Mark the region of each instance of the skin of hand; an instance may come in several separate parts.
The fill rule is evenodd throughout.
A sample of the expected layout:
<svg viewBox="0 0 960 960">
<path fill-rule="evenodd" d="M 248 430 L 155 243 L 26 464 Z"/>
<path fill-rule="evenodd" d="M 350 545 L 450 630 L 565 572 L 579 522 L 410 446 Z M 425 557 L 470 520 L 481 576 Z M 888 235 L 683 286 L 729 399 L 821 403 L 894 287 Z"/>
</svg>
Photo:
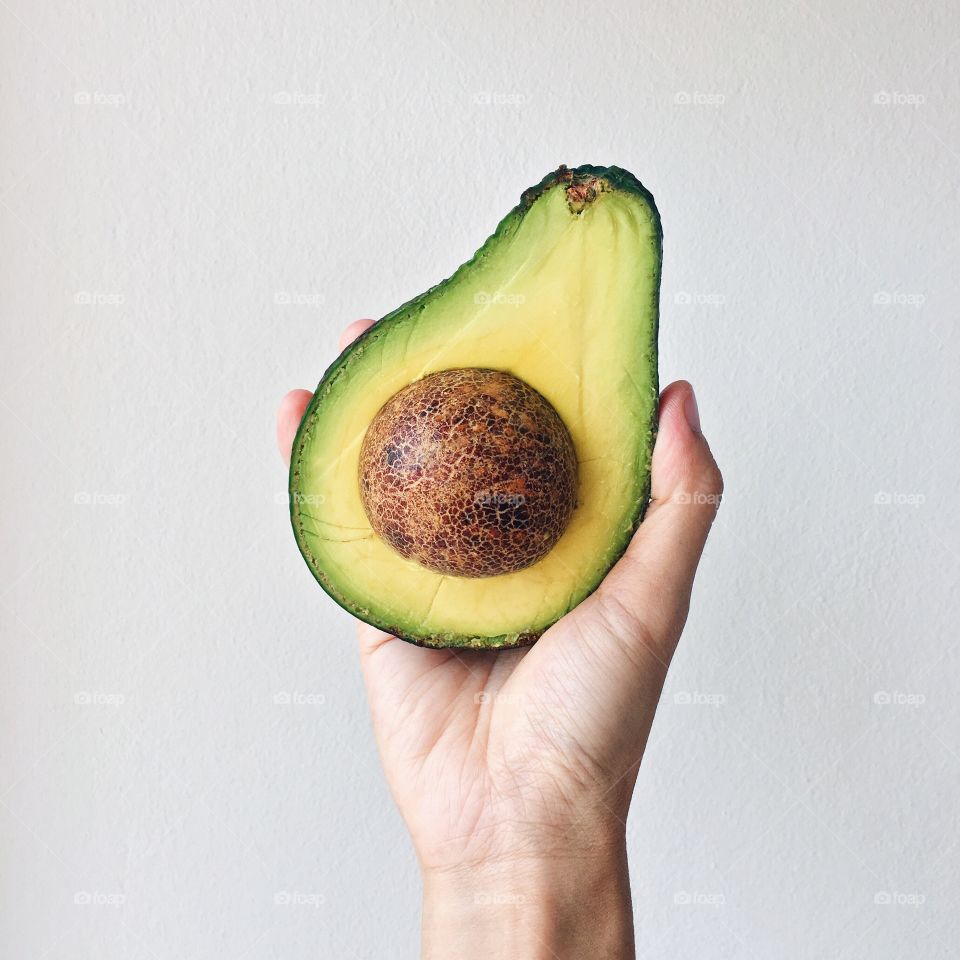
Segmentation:
<svg viewBox="0 0 960 960">
<path fill-rule="evenodd" d="M 389 785 L 411 835 L 424 878 L 423 957 L 621 958 L 635 956 L 625 846 L 625 821 L 643 753 L 668 666 L 686 619 L 695 571 L 720 500 L 724 481 L 701 432 L 695 396 L 689 384 L 680 380 L 662 391 L 649 508 L 629 547 L 595 592 L 549 629 L 531 649 L 502 652 L 427 650 L 412 645 L 358 622 L 359 650 L 378 746 Z M 283 398 L 278 414 L 277 442 L 285 459 L 312 393 L 296 389 Z M 373 323 L 366 319 L 349 325 L 341 340 L 342 349 Z"/>
</svg>

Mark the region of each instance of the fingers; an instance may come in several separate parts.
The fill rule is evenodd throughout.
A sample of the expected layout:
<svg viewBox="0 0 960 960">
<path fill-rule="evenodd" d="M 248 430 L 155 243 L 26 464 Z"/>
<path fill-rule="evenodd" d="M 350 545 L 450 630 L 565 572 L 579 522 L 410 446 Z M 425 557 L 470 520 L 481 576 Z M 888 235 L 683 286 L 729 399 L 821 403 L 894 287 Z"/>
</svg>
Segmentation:
<svg viewBox="0 0 960 960">
<path fill-rule="evenodd" d="M 596 595 L 605 613 L 629 635 L 632 630 L 668 653 L 678 638 L 686 619 L 694 575 L 723 491 L 723 479 L 700 429 L 699 416 L 692 386 L 683 380 L 670 385 L 661 395 L 659 430 L 653 458 L 651 503 L 646 516 L 626 552 L 602 584 Z"/>
<path fill-rule="evenodd" d="M 386 643 L 395 639 L 392 635 L 379 630 L 357 619 L 356 624 L 357 636 L 361 654 L 364 658 L 370 656 Z M 341 352 L 375 323 L 372 319 L 359 319 L 348 325 L 340 336 L 339 345 Z"/>
<path fill-rule="evenodd" d="M 286 394 L 278 407 L 276 430 L 278 449 L 285 462 L 289 464 L 293 441 L 305 411 L 312 397 L 312 392 L 298 388 Z M 339 347 L 341 351 L 373 324 L 374 320 L 363 319 L 352 322 L 342 333 L 339 342 Z"/>
<path fill-rule="evenodd" d="M 293 443 L 300 423 L 313 395 L 310 391 L 299 389 L 288 392 L 280 403 L 277 414 L 277 441 L 279 450 L 285 462 L 289 464 Z M 391 635 L 378 630 L 358 620 L 357 629 L 361 652 L 366 655 L 371 654 L 386 642 L 393 639 Z M 339 339 L 339 348 L 341 351 L 375 323 L 370 319 L 362 319 L 353 322 L 346 327 Z"/>
<path fill-rule="evenodd" d="M 342 351 L 359 336 L 373 325 L 375 321 L 370 319 L 361 319 L 355 321 L 348 325 L 341 335 L 338 348 Z"/>
<path fill-rule="evenodd" d="M 278 448 L 285 462 L 289 464 L 292 447 L 296 433 L 305 411 L 312 397 L 312 392 L 301 389 L 296 389 L 287 393 L 280 403 L 277 413 L 276 431 Z"/>
</svg>

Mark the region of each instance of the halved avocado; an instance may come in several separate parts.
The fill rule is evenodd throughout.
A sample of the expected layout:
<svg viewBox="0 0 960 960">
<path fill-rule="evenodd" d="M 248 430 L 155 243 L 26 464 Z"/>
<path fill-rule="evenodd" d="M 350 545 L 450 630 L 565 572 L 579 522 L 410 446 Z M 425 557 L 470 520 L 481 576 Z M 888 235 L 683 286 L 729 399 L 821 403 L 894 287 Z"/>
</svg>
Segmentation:
<svg viewBox="0 0 960 960">
<path fill-rule="evenodd" d="M 290 475 L 291 520 L 299 547 L 317 580 L 330 596 L 354 616 L 413 643 L 434 647 L 504 648 L 527 645 L 593 591 L 625 549 L 647 506 L 658 403 L 657 340 L 662 233 L 654 198 L 631 173 L 616 167 L 582 166 L 571 170 L 563 166 L 526 192 L 474 257 L 447 279 L 385 316 L 342 353 L 322 378 L 294 441 Z M 572 439 L 577 461 L 576 506 L 557 541 L 542 558 L 520 570 L 483 577 L 443 574 L 403 554 L 374 531 L 360 494 L 360 453 L 371 423 L 398 392 L 433 373 L 457 369 L 503 371 L 537 391 L 559 416 Z"/>
</svg>

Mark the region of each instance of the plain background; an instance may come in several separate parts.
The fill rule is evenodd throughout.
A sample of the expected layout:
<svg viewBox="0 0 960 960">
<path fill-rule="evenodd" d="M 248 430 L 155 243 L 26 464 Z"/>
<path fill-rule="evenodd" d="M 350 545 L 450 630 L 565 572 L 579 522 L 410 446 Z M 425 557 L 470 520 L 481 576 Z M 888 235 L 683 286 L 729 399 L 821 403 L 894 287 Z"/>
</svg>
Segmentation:
<svg viewBox="0 0 960 960">
<path fill-rule="evenodd" d="M 0 6 L 3 41 L 0 295 L 3 305 L 0 736 L 1 954 L 19 959 L 408 958 L 417 952 L 419 879 L 409 843 L 384 785 L 373 745 L 350 622 L 316 586 L 296 550 L 285 511 L 285 472 L 274 449 L 274 405 L 288 388 L 316 384 L 347 321 L 382 314 L 454 271 L 528 187 L 560 163 L 622 164 L 656 194 L 665 229 L 660 376 L 694 381 L 708 438 L 727 478 L 727 496 L 703 562 L 688 628 L 667 683 L 628 826 L 640 955 L 687 958 L 937 958 L 958 956 L 960 713 L 958 698 L 958 278 L 960 13 L 952 5 L 837 3 L 412 4 L 36 2 L 5 0 Z"/>
</svg>

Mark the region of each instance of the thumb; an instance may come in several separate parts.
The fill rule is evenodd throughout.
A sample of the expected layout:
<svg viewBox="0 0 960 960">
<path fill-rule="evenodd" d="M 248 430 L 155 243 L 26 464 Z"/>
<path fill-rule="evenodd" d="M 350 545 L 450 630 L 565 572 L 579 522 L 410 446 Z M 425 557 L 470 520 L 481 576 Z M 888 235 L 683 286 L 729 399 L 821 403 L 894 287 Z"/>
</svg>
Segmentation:
<svg viewBox="0 0 960 960">
<path fill-rule="evenodd" d="M 638 642 L 651 643 L 667 661 L 686 621 L 694 576 L 708 534 L 717 511 L 723 489 L 723 479 L 701 430 L 696 399 L 691 385 L 684 380 L 671 384 L 661 395 L 659 429 L 652 462 L 651 500 L 646 516 L 625 553 L 611 571 L 595 595 L 605 620 L 615 626 L 622 637 L 636 637 Z"/>
</svg>

